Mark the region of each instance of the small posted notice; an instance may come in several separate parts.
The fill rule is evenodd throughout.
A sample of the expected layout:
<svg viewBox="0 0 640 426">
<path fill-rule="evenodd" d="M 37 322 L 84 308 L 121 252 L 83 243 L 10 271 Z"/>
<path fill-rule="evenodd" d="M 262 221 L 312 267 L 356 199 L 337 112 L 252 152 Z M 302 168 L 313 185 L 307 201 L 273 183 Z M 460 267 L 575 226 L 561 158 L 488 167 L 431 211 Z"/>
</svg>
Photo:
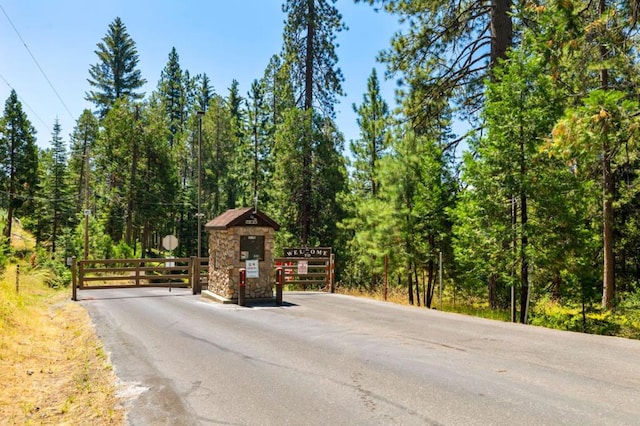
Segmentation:
<svg viewBox="0 0 640 426">
<path fill-rule="evenodd" d="M 257 259 L 253 259 L 249 260 L 246 260 L 245 264 L 246 272 L 246 278 L 259 278 L 259 260 Z"/>
<path fill-rule="evenodd" d="M 298 274 L 301 275 L 306 275 L 308 272 L 308 261 L 304 260 L 299 260 L 298 263 Z"/>
</svg>

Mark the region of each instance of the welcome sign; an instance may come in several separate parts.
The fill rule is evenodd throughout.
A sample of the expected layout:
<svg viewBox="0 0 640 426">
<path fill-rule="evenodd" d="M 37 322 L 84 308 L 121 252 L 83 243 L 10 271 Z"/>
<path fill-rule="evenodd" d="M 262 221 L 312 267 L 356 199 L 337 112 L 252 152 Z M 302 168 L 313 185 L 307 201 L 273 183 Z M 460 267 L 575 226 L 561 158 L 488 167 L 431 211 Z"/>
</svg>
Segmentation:
<svg viewBox="0 0 640 426">
<path fill-rule="evenodd" d="M 284 257 L 289 258 L 330 258 L 332 251 L 332 247 L 318 247 L 314 248 L 305 247 L 301 248 L 284 248 Z"/>
</svg>

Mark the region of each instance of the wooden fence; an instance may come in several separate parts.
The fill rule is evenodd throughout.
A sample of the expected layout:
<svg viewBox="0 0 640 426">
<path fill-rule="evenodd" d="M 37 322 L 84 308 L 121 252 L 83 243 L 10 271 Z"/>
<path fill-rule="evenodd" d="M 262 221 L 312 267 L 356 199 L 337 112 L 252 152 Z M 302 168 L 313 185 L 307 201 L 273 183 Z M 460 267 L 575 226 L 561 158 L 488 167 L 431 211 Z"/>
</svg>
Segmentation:
<svg viewBox="0 0 640 426">
<path fill-rule="evenodd" d="M 334 254 L 328 258 L 293 257 L 279 258 L 275 259 L 276 268 L 283 268 L 284 285 L 290 288 L 301 288 L 306 291 L 309 288 L 317 288 L 334 293 Z"/>
<path fill-rule="evenodd" d="M 72 258 L 72 299 L 77 301 L 77 289 L 87 290 L 92 289 L 151 287 L 191 287 L 194 295 L 201 292 L 203 285 L 206 286 L 208 269 L 208 258 L 189 257 L 191 258 L 162 258 L 79 260 Z"/>
</svg>

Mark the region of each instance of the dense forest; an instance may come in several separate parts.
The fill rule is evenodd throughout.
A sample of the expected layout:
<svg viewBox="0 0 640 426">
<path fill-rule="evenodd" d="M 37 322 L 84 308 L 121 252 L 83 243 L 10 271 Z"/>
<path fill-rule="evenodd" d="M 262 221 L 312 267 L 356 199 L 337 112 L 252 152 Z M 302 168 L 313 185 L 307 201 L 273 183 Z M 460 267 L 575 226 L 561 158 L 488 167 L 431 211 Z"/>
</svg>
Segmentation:
<svg viewBox="0 0 640 426">
<path fill-rule="evenodd" d="M 96 63 L 89 66 L 87 76 L 92 88 L 85 96 L 96 108 L 82 112 L 67 141 L 59 124 L 55 122 L 48 150 L 38 150 L 32 125 L 14 91 L 6 101 L 0 124 L 0 208 L 5 216 L 0 264 L 12 256 L 7 241 L 15 217 L 33 232 L 42 251 L 61 262 L 69 256 L 96 258 L 148 256 L 159 249 L 162 236 L 175 233 L 180 242 L 176 255 L 196 256 L 199 211 L 206 221 L 232 208 L 256 205 L 281 225 L 276 246 L 332 246 L 336 254 L 339 286 L 376 291 L 382 284 L 387 263 L 389 285 L 404 290 L 411 303 L 432 307 L 441 257 L 447 295 L 512 312 L 515 319 L 526 323 L 548 305 L 578 308 L 581 314 L 638 308 L 640 304 L 640 162 L 638 140 L 640 125 L 637 1 L 587 0 L 528 1 L 356 0 L 360 5 L 398 16 L 399 30 L 379 58 L 397 81 L 398 109 L 392 110 L 380 90 L 380 77 L 372 70 L 361 103 L 353 105 L 360 131 L 359 139 L 346 141 L 336 124 L 334 107 L 343 93 L 343 80 L 335 47 L 340 32 L 348 29 L 334 0 L 285 0 L 282 8 L 285 21 L 282 46 L 244 94 L 236 81 L 223 93 L 217 93 L 206 73 L 194 74 L 180 66 L 179 52 L 168 46 L 168 59 L 151 94 L 139 91 L 149 77 L 140 74 L 136 46 L 121 18 L 114 18 L 96 49 Z M 464 135 L 454 132 L 460 122 L 468 123 Z M 85 248 L 84 227 L 91 238 Z"/>
</svg>

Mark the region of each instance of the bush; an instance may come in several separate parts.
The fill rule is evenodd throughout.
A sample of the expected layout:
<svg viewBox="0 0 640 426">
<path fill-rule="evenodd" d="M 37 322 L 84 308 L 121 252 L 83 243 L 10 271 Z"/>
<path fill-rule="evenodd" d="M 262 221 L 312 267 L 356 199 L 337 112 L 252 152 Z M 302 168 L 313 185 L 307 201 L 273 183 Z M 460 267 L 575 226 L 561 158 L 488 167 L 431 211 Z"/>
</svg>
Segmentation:
<svg viewBox="0 0 640 426">
<path fill-rule="evenodd" d="M 51 288 L 64 288 L 70 286 L 72 277 L 70 269 L 66 265 L 63 260 L 51 259 L 49 253 L 41 248 L 36 251 L 36 257 L 32 264 L 32 269 L 43 273 L 44 282 Z"/>
<path fill-rule="evenodd" d="M 586 306 L 583 314 L 582 306 L 572 305 L 563 305 L 545 298 L 538 302 L 532 311 L 530 323 L 534 325 L 563 330 L 602 335 L 615 336 L 640 339 L 640 319 L 622 310 L 612 311 L 604 311 L 598 306 Z"/>
</svg>

